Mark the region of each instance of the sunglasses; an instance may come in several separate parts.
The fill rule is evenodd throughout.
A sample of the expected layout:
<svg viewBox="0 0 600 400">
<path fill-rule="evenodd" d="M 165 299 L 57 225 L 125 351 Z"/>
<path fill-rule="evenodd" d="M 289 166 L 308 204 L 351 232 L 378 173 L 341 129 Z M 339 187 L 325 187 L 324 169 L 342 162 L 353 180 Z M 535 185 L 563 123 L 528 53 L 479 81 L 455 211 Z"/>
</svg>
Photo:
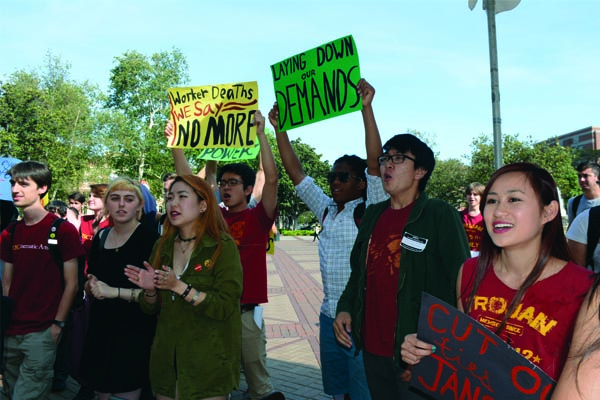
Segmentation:
<svg viewBox="0 0 600 400">
<path fill-rule="evenodd" d="M 219 187 L 224 187 L 228 185 L 231 187 L 236 186 L 243 183 L 241 182 L 243 181 L 233 178 L 235 179 L 223 180 L 219 181 L 218 184 Z"/>
<path fill-rule="evenodd" d="M 350 178 L 354 178 L 360 181 L 364 180 L 361 177 L 357 176 L 353 176 L 348 172 L 329 172 L 327 176 L 327 180 L 329 184 L 330 184 L 334 183 L 336 179 L 340 181 L 342 183 L 346 183 L 348 182 Z"/>
</svg>

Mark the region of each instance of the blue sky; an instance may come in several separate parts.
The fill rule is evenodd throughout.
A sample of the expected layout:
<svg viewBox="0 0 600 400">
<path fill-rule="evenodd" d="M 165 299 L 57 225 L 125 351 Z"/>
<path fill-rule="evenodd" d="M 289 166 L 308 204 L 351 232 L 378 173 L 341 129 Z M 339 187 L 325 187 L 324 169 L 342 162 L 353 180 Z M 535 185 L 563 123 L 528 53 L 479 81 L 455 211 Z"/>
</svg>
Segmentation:
<svg viewBox="0 0 600 400">
<path fill-rule="evenodd" d="M 471 12 L 465 0 L 260 1 L 154 1 L 3 0 L 0 4 L 0 55 L 0 81 L 21 68 L 28 71 L 43 66 L 48 51 L 71 65 L 71 78 L 80 82 L 87 80 L 107 90 L 110 71 L 115 65 L 114 58 L 131 49 L 147 54 L 178 48 L 187 58 L 192 86 L 258 80 L 260 108 L 266 114 L 275 100 L 269 66 L 290 56 L 346 35 L 353 34 L 359 53 L 362 75 L 376 88 L 375 111 L 383 142 L 394 134 L 412 130 L 424 132 L 441 158 L 461 158 L 471 152 L 470 143 L 481 134 L 492 135 L 487 17 L 480 4 Z M 496 15 L 501 98 L 502 132 L 539 140 L 600 123 L 598 95 L 600 84 L 600 30 L 598 26 L 600 0 L 523 0 L 516 9 Z M 331 161 L 345 153 L 365 156 L 362 121 L 359 112 L 289 131 L 292 138 L 300 137 Z"/>
</svg>

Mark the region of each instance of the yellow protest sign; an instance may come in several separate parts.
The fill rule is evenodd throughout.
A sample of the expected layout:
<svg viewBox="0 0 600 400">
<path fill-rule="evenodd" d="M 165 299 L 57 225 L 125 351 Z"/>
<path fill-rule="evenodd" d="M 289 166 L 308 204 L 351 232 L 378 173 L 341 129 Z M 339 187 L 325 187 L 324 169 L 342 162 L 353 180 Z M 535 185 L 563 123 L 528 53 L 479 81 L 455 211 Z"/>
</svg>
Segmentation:
<svg viewBox="0 0 600 400">
<path fill-rule="evenodd" d="M 171 107 L 171 118 L 174 123 L 174 133 L 167 144 L 169 148 L 195 148 L 204 149 L 208 148 L 247 149 L 254 148 L 257 142 L 253 116 L 258 108 L 258 86 L 256 81 L 240 83 L 190 87 L 172 88 L 168 90 Z"/>
<path fill-rule="evenodd" d="M 266 250 L 267 254 L 269 254 L 274 255 L 275 251 L 275 234 L 272 229 L 269 233 L 269 241 L 268 239 Z"/>
</svg>

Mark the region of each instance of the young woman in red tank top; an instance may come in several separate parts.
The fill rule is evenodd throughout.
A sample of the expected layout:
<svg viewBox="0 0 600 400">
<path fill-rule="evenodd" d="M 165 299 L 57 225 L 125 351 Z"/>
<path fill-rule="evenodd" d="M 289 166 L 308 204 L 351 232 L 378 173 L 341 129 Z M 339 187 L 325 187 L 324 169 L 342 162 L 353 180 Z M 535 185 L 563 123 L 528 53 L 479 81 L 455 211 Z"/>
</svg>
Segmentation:
<svg viewBox="0 0 600 400">
<path fill-rule="evenodd" d="M 479 257 L 469 259 L 463 264 L 457 280 L 458 308 L 483 324 L 557 381 L 566 361 L 578 311 L 592 283 L 591 272 L 571 262 L 563 229 L 559 206 L 559 199 L 555 181 L 546 170 L 529 163 L 516 163 L 503 166 L 491 176 L 482 197 L 481 206 L 486 228 L 483 233 Z M 432 353 L 432 345 L 418 340 L 415 333 L 406 337 L 401 349 L 403 360 L 409 364 L 415 364 Z"/>
</svg>

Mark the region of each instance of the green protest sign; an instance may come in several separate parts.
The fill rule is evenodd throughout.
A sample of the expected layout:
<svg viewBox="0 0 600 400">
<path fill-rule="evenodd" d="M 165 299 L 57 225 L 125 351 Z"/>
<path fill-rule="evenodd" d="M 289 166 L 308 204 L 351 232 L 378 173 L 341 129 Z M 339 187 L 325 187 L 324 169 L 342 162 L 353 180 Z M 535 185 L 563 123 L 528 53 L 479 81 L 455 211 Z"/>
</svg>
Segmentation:
<svg viewBox="0 0 600 400">
<path fill-rule="evenodd" d="M 353 37 L 349 35 L 293 56 L 271 66 L 274 83 L 275 93 L 279 108 L 279 130 L 284 131 L 302 126 L 362 109 L 362 104 L 357 89 L 360 73 L 358 54 Z"/>
</svg>

